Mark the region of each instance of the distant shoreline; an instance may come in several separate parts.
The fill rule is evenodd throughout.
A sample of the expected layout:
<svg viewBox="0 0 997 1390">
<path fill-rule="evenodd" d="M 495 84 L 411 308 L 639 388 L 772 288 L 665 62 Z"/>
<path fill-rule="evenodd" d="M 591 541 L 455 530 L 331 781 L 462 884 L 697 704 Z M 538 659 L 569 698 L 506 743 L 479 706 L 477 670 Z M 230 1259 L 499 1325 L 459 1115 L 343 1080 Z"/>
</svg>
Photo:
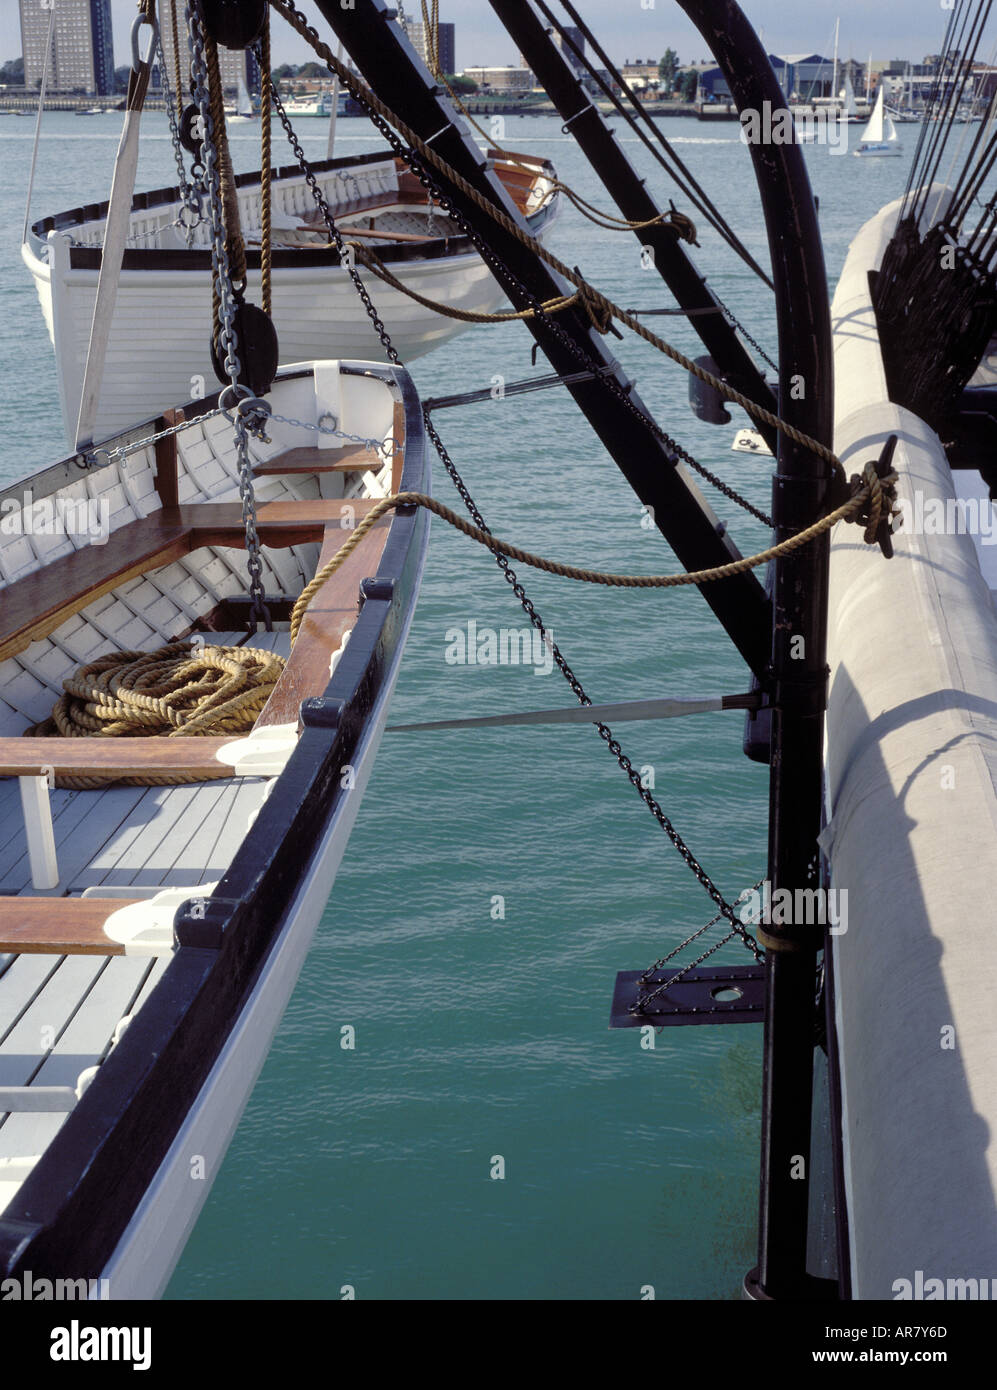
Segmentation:
<svg viewBox="0 0 997 1390">
<path fill-rule="evenodd" d="M 486 115 L 559 116 L 551 101 L 523 101 L 483 95 L 471 96 L 463 95 L 462 100 L 473 116 Z M 124 98 L 121 94 L 113 97 L 99 97 L 47 95 L 44 105 L 46 111 L 96 112 L 97 107 L 105 114 L 124 110 Z M 642 109 L 651 115 L 662 116 L 697 117 L 699 112 L 693 102 L 642 102 Z M 0 96 L 0 114 L 34 115 L 37 110 L 37 98 L 26 95 Z M 153 96 L 146 99 L 145 110 L 166 111 L 163 97 Z M 611 116 L 616 114 L 615 108 L 607 101 L 594 103 L 603 114 Z"/>
</svg>

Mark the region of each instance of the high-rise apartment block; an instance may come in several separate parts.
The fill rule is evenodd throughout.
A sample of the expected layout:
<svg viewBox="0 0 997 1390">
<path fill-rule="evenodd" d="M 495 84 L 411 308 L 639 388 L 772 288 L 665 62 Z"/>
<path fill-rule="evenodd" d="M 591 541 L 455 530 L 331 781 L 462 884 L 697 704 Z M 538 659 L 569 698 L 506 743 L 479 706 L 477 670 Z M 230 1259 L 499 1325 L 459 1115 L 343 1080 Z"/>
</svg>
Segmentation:
<svg viewBox="0 0 997 1390">
<path fill-rule="evenodd" d="M 48 90 L 59 92 L 81 92 L 91 96 L 112 94 L 114 87 L 114 64 L 110 0 L 20 0 L 20 19 L 26 88 L 37 89 L 40 85 L 46 61 L 46 45 L 54 3 L 54 23 L 48 75 Z"/>
</svg>

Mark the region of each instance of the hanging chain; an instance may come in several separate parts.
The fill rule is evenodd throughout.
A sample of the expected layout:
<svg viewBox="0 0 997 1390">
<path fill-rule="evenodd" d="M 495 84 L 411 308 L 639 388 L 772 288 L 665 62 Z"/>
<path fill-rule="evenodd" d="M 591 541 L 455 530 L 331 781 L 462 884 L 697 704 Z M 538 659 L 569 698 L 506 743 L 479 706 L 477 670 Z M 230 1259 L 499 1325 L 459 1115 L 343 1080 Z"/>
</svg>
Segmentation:
<svg viewBox="0 0 997 1390">
<path fill-rule="evenodd" d="M 758 960 L 762 959 L 759 949 L 731 906 L 694 855 L 650 791 L 642 785 L 642 779 L 606 724 L 596 723 L 599 734 L 677 852 L 733 928 L 729 937 L 737 935 Z M 271 98 L 304 176 L 390 362 L 400 366 L 400 358 L 350 258 L 345 252 L 345 243 L 283 107 L 278 93 L 273 89 Z M 557 645 L 505 556 L 492 552 L 532 626 L 536 629 L 558 668 L 581 705 L 587 706 L 593 703 Z M 427 412 L 423 411 L 425 428 L 444 466 L 475 524 L 491 533 Z M 518 288 L 520 293 L 527 293 L 498 258 L 493 254 L 441 194 L 440 206 L 460 223 L 484 258 L 505 280 Z M 436 190 L 413 151 L 405 150 L 402 155 L 432 196 Z M 395 137 L 386 123 L 368 108 L 371 118 L 394 147 Z M 601 365 L 582 351 L 576 353 L 596 375 L 605 377 Z M 573 349 L 573 340 L 547 318 L 548 325 Z M 544 316 L 539 300 L 530 295 L 538 316 Z M 639 409 L 635 413 L 654 427 Z"/>
<path fill-rule="evenodd" d="M 659 958 L 643 972 L 637 981 L 638 997 L 629 1012 L 637 1014 L 644 1012 L 646 1005 L 663 994 L 730 941 L 737 935 L 733 930 L 711 946 L 695 959 L 688 963 L 669 980 L 661 983 L 652 991 L 642 994 L 639 987 L 651 983 L 654 974 L 723 919 L 724 913 L 718 913 L 711 920 L 684 939 L 664 956 Z M 753 936 L 745 931 L 746 943 L 754 952 L 756 962 L 761 963 L 764 959 Z M 763 880 L 758 880 L 749 893 L 761 887 Z M 744 899 L 747 895 L 742 893 L 738 900 Z"/>
<path fill-rule="evenodd" d="M 200 22 L 188 3 L 187 18 L 191 49 L 192 86 L 201 121 L 203 140 L 204 181 L 209 209 L 212 250 L 213 287 L 219 301 L 217 353 L 230 383 L 219 396 L 219 404 L 226 403 L 233 411 L 239 479 L 239 489 L 245 533 L 250 596 L 252 600 L 249 621 L 254 628 L 262 620 L 270 631 L 270 615 L 266 606 L 252 469 L 248 446 L 249 427 L 258 433 L 262 430 L 262 421 L 269 408 L 255 398 L 250 390 L 237 382 L 241 368 L 235 322 L 236 303 L 225 237 L 220 175 L 208 86 L 208 74 Z"/>
<path fill-rule="evenodd" d="M 339 253 L 342 264 L 349 274 L 388 359 L 393 365 L 402 366 L 401 360 L 356 268 L 353 255 L 347 247 L 343 236 L 335 222 L 334 216 L 293 128 L 276 87 L 268 77 L 264 79 L 270 84 L 270 98 L 317 206 L 321 213 L 329 234 Z M 259 58 L 258 48 L 254 50 Z"/>
<path fill-rule="evenodd" d="M 181 208 L 173 225 L 180 227 L 184 230 L 187 246 L 191 246 L 194 230 L 202 221 L 199 195 L 192 182 L 188 179 L 185 165 L 175 104 L 171 97 L 171 92 L 160 31 L 157 27 L 156 36 L 157 54 L 169 121 L 175 161 L 177 168 Z"/>
<path fill-rule="evenodd" d="M 719 296 L 715 289 L 711 287 L 710 291 L 717 305 L 728 322 L 756 352 L 777 375 L 779 371 L 778 365 L 766 352 Z"/>
</svg>

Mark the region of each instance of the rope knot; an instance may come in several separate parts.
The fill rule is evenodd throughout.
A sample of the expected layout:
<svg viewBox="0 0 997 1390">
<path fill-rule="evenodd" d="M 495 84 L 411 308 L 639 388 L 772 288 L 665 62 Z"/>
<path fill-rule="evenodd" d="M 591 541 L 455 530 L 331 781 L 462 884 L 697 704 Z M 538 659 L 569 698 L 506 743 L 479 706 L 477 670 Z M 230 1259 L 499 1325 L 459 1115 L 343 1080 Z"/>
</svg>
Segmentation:
<svg viewBox="0 0 997 1390">
<path fill-rule="evenodd" d="M 669 200 L 671 209 L 665 215 L 666 224 L 676 232 L 678 238 L 698 247 L 697 230 L 695 225 L 691 218 L 679 211 L 675 206 L 673 201 Z"/>
<path fill-rule="evenodd" d="M 896 489 L 898 476 L 892 467 L 892 459 L 898 437 L 891 434 L 878 460 L 865 463 L 862 474 L 852 474 L 849 483 L 851 498 L 862 499 L 846 520 L 864 526 L 864 541 L 868 544 L 878 543 L 886 556 L 891 557 L 893 552 L 891 539 L 893 518 L 898 512 Z"/>
<path fill-rule="evenodd" d="M 609 333 L 612 327 L 613 313 L 611 308 L 593 288 L 586 283 L 579 288 L 577 293 L 579 301 L 584 308 L 593 326 L 600 334 L 605 335 Z"/>
</svg>

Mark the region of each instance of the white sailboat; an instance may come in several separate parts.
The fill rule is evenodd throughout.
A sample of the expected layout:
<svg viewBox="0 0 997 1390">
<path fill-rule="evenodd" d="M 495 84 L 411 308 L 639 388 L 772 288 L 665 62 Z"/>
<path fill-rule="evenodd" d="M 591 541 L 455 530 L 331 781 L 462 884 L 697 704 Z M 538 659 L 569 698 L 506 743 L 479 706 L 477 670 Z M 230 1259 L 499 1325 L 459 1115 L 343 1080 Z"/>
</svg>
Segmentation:
<svg viewBox="0 0 997 1390">
<path fill-rule="evenodd" d="M 235 108 L 226 108 L 226 119 L 229 124 L 242 124 L 255 120 L 256 116 L 246 82 L 244 72 L 240 65 L 237 87 L 237 100 Z"/>
<path fill-rule="evenodd" d="M 893 119 L 884 111 L 884 86 L 880 84 L 872 114 L 862 134 L 860 145 L 852 152 L 858 156 L 876 156 L 881 157 L 898 156 L 902 153 L 903 147 L 897 134 Z"/>
<path fill-rule="evenodd" d="M 841 94 L 842 104 L 839 118 L 850 123 L 858 120 L 858 114 L 854 89 L 851 79 L 850 73 L 846 73 L 843 90 Z"/>
</svg>

